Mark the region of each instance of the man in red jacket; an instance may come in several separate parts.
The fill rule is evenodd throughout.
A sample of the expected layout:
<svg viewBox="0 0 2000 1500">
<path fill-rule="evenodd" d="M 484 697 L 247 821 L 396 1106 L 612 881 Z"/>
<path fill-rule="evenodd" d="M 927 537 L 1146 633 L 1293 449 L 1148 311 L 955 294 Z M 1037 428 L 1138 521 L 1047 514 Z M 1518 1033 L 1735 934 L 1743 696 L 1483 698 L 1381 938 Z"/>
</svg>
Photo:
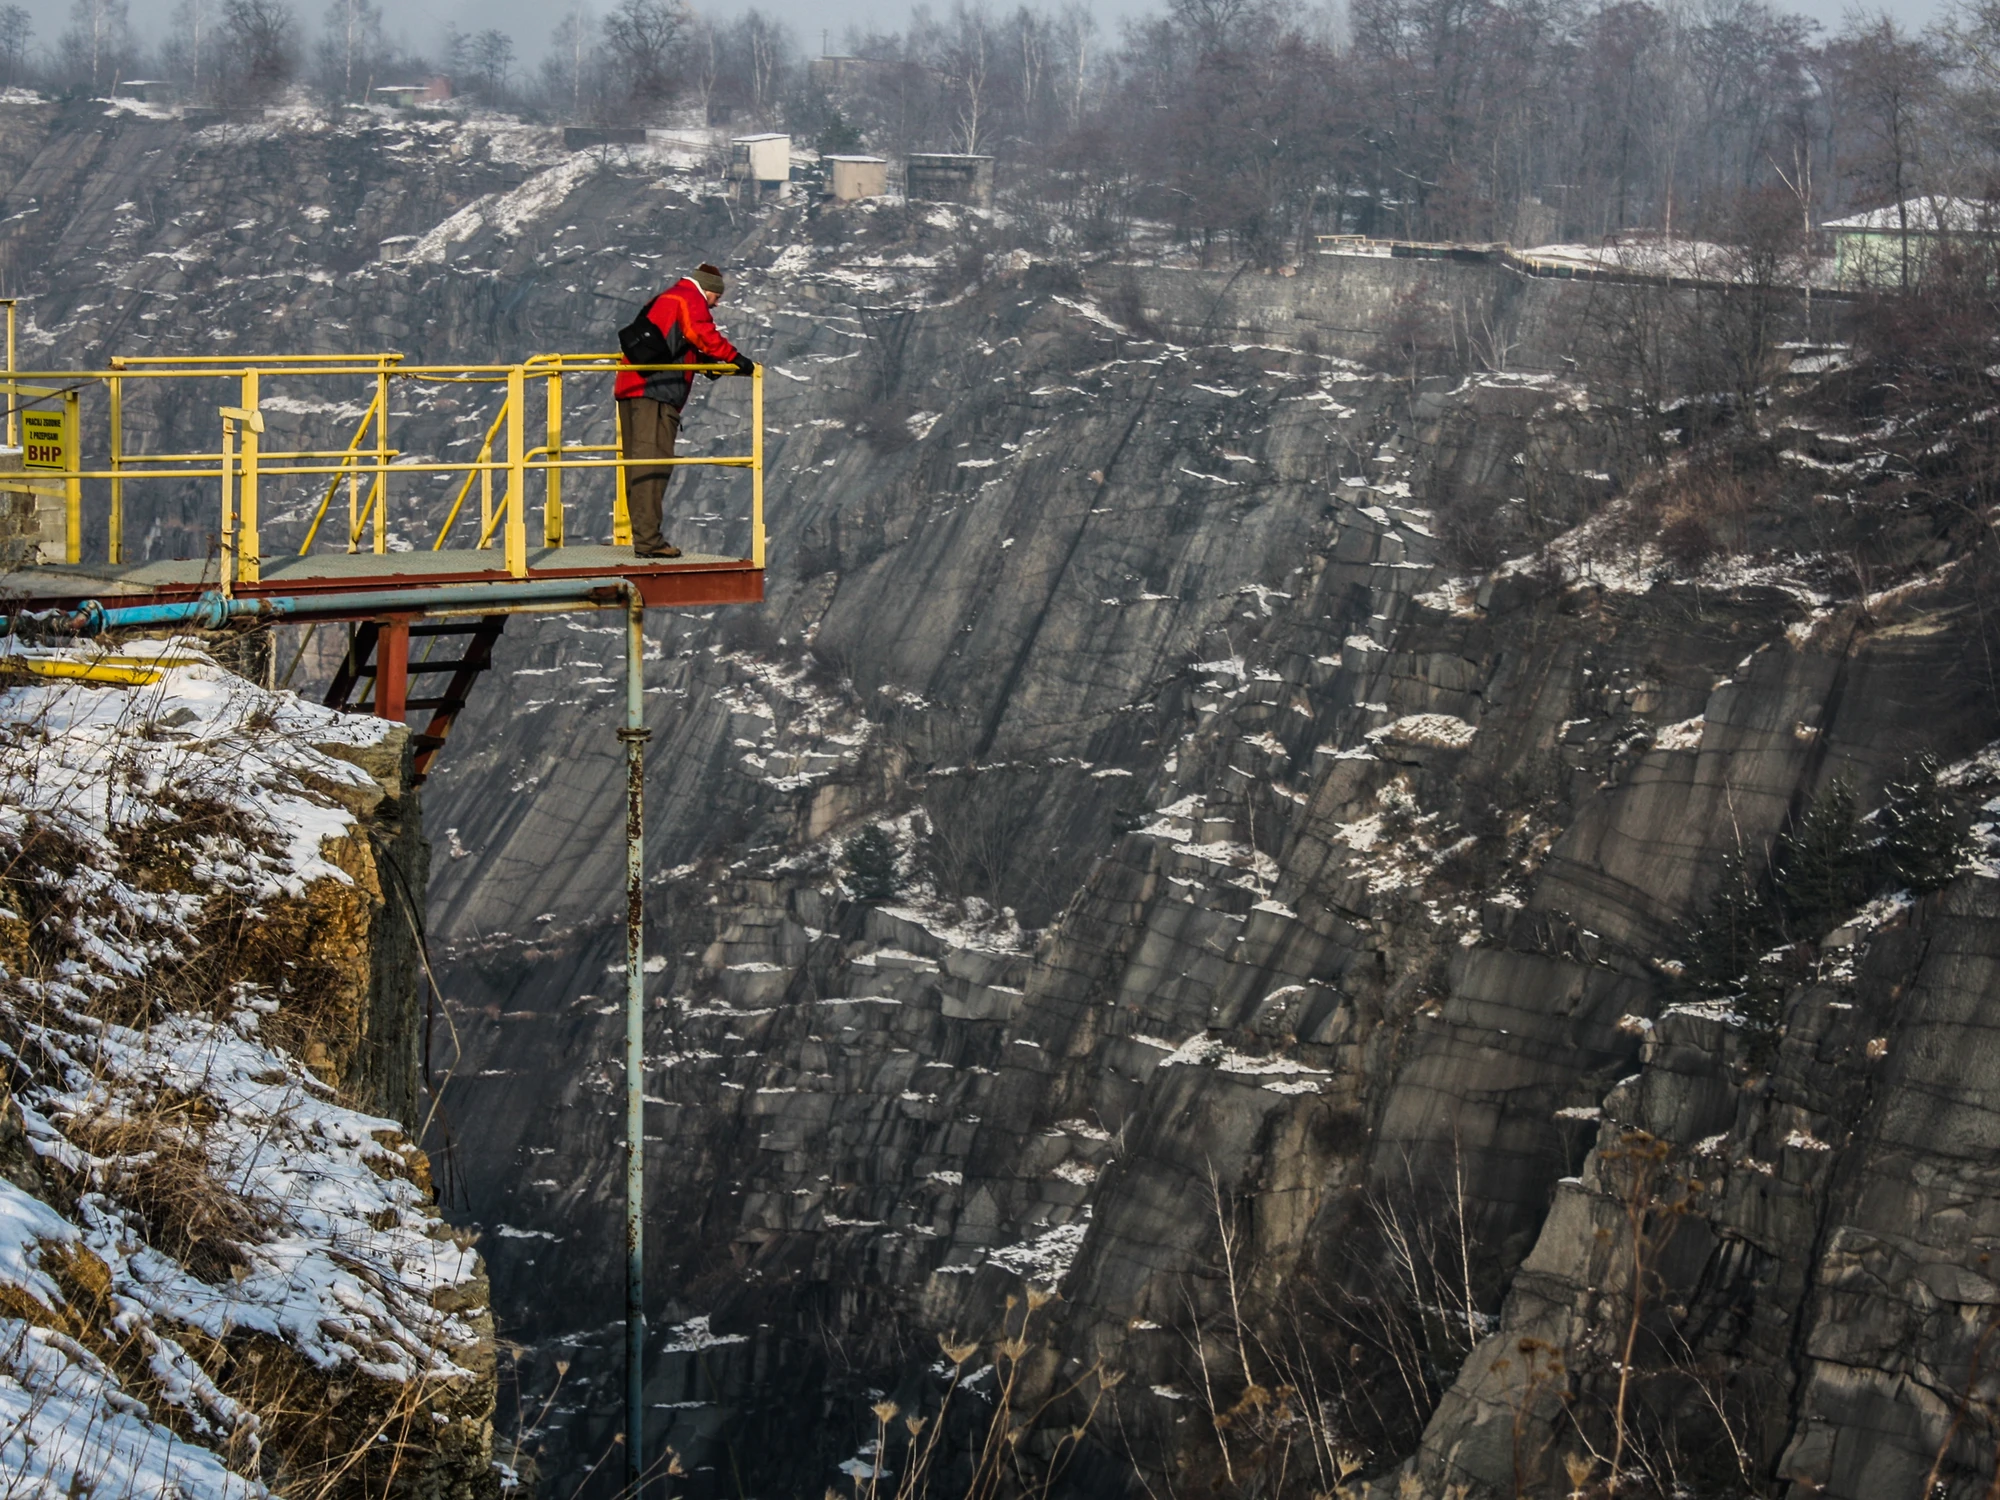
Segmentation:
<svg viewBox="0 0 2000 1500">
<path fill-rule="evenodd" d="M 717 267 L 706 263 L 656 297 L 620 336 L 627 365 L 731 364 L 740 375 L 751 375 L 756 367 L 721 335 L 708 311 L 724 296 L 725 282 Z M 621 424 L 623 457 L 628 461 L 673 458 L 682 410 L 689 395 L 694 371 L 672 369 L 643 371 L 627 368 L 618 373 L 615 389 Z M 682 554 L 661 535 L 663 499 L 673 468 L 627 469 L 627 497 L 635 555 L 640 557 L 671 558 Z M 724 372 L 709 371 L 712 380 Z"/>
</svg>

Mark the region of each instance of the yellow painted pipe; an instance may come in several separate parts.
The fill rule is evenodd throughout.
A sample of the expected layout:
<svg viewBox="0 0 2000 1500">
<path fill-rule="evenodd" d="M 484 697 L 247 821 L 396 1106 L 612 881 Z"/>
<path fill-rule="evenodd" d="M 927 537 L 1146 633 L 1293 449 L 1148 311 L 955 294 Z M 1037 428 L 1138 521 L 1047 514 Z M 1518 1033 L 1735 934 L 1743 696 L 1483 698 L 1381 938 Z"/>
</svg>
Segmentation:
<svg viewBox="0 0 2000 1500">
<path fill-rule="evenodd" d="M 149 686 L 158 682 L 163 674 L 163 667 L 126 665 L 110 662 L 83 662 L 65 659 L 48 659 L 14 656 L 6 659 L 23 667 L 32 674 L 43 677 L 140 686 Z"/>
</svg>

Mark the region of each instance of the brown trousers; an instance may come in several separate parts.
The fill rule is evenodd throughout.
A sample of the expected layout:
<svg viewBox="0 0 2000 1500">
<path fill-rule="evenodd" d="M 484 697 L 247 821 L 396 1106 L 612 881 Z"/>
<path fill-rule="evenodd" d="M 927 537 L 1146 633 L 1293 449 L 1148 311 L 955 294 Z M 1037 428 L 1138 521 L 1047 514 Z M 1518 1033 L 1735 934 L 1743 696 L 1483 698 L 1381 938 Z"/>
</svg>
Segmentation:
<svg viewBox="0 0 2000 1500">
<path fill-rule="evenodd" d="M 618 399 L 622 436 L 622 456 L 628 460 L 674 458 L 681 413 L 665 403 L 645 398 Z M 674 472 L 672 468 L 627 468 L 627 497 L 633 544 L 637 551 L 651 551 L 667 545 L 661 531 L 664 495 Z"/>
</svg>

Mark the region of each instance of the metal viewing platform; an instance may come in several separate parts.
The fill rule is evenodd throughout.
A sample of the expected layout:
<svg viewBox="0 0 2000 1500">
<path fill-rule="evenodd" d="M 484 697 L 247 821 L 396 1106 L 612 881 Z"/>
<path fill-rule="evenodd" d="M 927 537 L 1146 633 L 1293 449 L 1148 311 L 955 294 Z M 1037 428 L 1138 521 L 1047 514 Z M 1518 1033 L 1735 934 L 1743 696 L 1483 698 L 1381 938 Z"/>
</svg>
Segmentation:
<svg viewBox="0 0 2000 1500">
<path fill-rule="evenodd" d="M 42 518 L 39 557 L 0 576 L 0 596 L 13 608 L 72 613 L 80 630 L 250 624 L 280 619 L 349 624 L 349 650 L 325 698 L 329 706 L 397 719 L 428 708 L 432 714 L 417 732 L 418 775 L 426 773 L 510 614 L 583 609 L 704 607 L 762 601 L 765 557 L 763 370 L 752 373 L 748 453 L 626 461 L 620 441 L 580 443 L 564 432 L 579 382 L 598 411 L 616 411 L 611 384 L 624 362 L 614 354 L 542 354 L 508 365 L 408 365 L 400 355 L 124 357 L 99 370 L 18 371 L 13 362 L 13 306 L 7 303 L 6 441 L 19 468 L 0 473 L 0 490 L 34 496 Z M 630 467 L 747 469 L 748 554 L 639 558 L 631 552 L 626 474 Z M 206 557 L 128 561 L 125 500 L 134 484 L 213 485 L 215 525 Z M 471 447 L 466 457 L 406 452 L 391 436 L 398 392 L 448 397 L 466 425 L 446 448 Z M 184 423 L 188 404 L 213 411 L 217 446 L 188 452 L 132 452 L 127 417 L 142 403 L 154 431 L 164 408 Z M 597 510 L 596 536 L 611 532 L 613 545 L 570 543 L 575 511 Z M 427 548 L 407 541 L 449 494 L 451 498 Z M 296 447 L 268 441 L 269 418 L 281 414 L 300 436 Z M 433 662 L 440 637 L 467 637 L 459 657 Z M 412 678 L 449 674 L 441 692 L 410 692 Z M 457 484 L 414 499 L 411 492 L 442 474 Z M 698 365 L 695 373 L 734 374 L 731 365 Z"/>
</svg>

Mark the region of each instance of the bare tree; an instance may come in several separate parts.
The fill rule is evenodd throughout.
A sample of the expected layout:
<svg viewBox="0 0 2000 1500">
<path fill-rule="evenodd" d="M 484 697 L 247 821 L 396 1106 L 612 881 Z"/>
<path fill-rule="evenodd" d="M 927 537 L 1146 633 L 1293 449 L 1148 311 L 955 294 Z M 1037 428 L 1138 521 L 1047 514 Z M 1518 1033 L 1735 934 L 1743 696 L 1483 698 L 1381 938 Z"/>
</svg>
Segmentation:
<svg viewBox="0 0 2000 1500">
<path fill-rule="evenodd" d="M 1798 217 L 1796 198 L 1783 188 L 1774 186 L 1741 194 L 1734 208 L 1713 230 L 1725 247 L 1716 267 L 1721 285 L 1697 290 L 1683 305 L 1688 309 L 1684 343 L 1689 352 L 1690 372 L 1698 388 L 1729 391 L 1734 397 L 1737 419 L 1750 430 L 1759 430 L 1759 399 L 1782 365 L 1781 338 L 1792 325 L 1798 301 L 1797 286 L 1806 278 L 1808 241 Z"/>
<path fill-rule="evenodd" d="M 67 80 L 84 85 L 94 94 L 110 86 L 125 69 L 133 52 L 126 0 L 81 0 L 73 10 L 71 24 L 58 42 L 58 70 Z"/>
<path fill-rule="evenodd" d="M 737 22 L 734 28 L 735 50 L 740 53 L 748 87 L 748 103 L 754 118 L 762 120 L 774 102 L 785 60 L 795 49 L 787 28 L 753 6 Z"/>
<path fill-rule="evenodd" d="M 694 13 L 683 49 L 686 65 L 685 71 L 699 100 L 702 120 L 706 122 L 715 122 L 715 97 L 722 70 L 723 47 L 715 25 L 698 13 Z"/>
<path fill-rule="evenodd" d="M 1858 140 L 1848 168 L 1863 192 L 1893 205 L 1899 231 L 1901 285 L 1908 290 L 1913 278 L 1908 204 L 1920 187 L 1926 119 L 1935 102 L 1942 59 L 1927 41 L 1909 36 L 1886 14 L 1851 27 L 1835 44 L 1835 57 Z"/>
<path fill-rule="evenodd" d="M 1169 13 L 1174 23 L 1191 36 L 1198 53 L 1208 53 L 1239 44 L 1241 31 L 1257 19 L 1262 8 L 1258 0 L 1170 0 Z"/>
<path fill-rule="evenodd" d="M 543 63 L 543 84 L 545 93 L 555 102 L 555 107 L 572 119 L 582 119 L 586 94 L 594 97 L 598 55 L 592 36 L 596 29 L 593 16 L 584 0 L 576 0 L 573 9 L 558 23 L 551 38 L 549 52 Z"/>
<path fill-rule="evenodd" d="M 181 0 L 175 11 L 170 33 L 161 50 L 162 66 L 169 75 L 186 83 L 190 96 L 198 99 L 207 98 L 214 92 L 218 73 L 216 58 L 219 47 L 216 0 Z"/>
<path fill-rule="evenodd" d="M 31 17 L 26 9 L 17 4 L 0 5 L 0 74 L 6 86 L 11 87 L 19 83 L 24 73 L 33 30 Z"/>
<path fill-rule="evenodd" d="M 620 0 L 601 25 L 612 72 L 612 83 L 622 107 L 642 116 L 672 99 L 677 75 L 677 64 L 690 23 L 689 11 L 676 0 Z"/>
<path fill-rule="evenodd" d="M 498 103 L 508 96 L 515 54 L 513 38 L 502 31 L 489 28 L 473 35 L 452 30 L 447 33 L 447 60 L 456 91 L 473 94 L 487 103 Z"/>
<path fill-rule="evenodd" d="M 282 0 L 225 0 L 220 21 L 225 36 L 223 80 L 231 96 L 259 104 L 275 97 L 297 76 L 299 47 L 296 13 Z"/>
<path fill-rule="evenodd" d="M 1025 131 L 1032 137 L 1040 134 L 1039 123 L 1053 58 L 1054 26 L 1047 16 L 1024 5 L 1018 8 L 1008 22 L 1010 59 L 1015 83 L 1014 109 Z"/>
<path fill-rule="evenodd" d="M 1096 24 L 1087 4 L 1071 3 L 1063 8 L 1054 30 L 1055 42 L 1062 70 L 1063 101 L 1067 126 L 1073 131 L 1079 126 L 1083 113 L 1087 85 L 1093 64 Z"/>
<path fill-rule="evenodd" d="M 942 37 L 935 64 L 951 95 L 958 147 L 967 154 L 979 152 L 990 131 L 992 104 L 990 86 L 995 51 L 991 20 L 982 4 L 967 5 L 958 0 L 947 30 Z"/>
<path fill-rule="evenodd" d="M 321 90 L 346 102 L 365 101 L 385 51 L 381 10 L 374 0 L 332 0 L 323 16 L 318 63 Z"/>
</svg>

